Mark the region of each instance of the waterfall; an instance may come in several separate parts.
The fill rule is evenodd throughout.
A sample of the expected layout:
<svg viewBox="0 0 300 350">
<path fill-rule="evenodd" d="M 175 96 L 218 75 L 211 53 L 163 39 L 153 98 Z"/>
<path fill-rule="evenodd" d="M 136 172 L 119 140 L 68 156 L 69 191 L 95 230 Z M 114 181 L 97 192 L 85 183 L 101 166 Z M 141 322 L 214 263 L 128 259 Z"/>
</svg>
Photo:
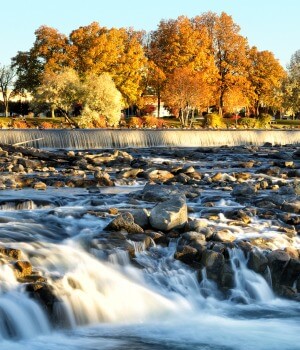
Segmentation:
<svg viewBox="0 0 300 350">
<path fill-rule="evenodd" d="M 48 148 L 87 149 L 124 148 L 132 147 L 136 148 L 159 147 L 214 147 L 226 145 L 230 146 L 247 145 L 255 145 L 260 146 L 267 142 L 275 145 L 296 144 L 300 143 L 300 130 L 177 130 L 140 130 L 114 129 L 96 129 L 74 130 L 47 130 L 25 129 L 23 130 L 0 130 L 0 143 L 7 144 L 12 144 L 23 143 L 27 146 L 39 148 Z"/>
<path fill-rule="evenodd" d="M 46 315 L 40 305 L 23 292 L 21 285 L 17 282 L 13 272 L 8 266 L 4 265 L 0 267 L 0 339 L 19 339 L 30 338 L 42 334 L 48 334 L 50 331 L 50 326 Z"/>
<path fill-rule="evenodd" d="M 274 295 L 270 287 L 264 278 L 260 275 L 252 270 L 248 269 L 247 264 L 247 260 L 242 250 L 235 248 L 229 250 L 229 254 L 230 258 L 231 266 L 234 272 L 235 287 L 232 291 L 231 300 L 241 301 L 246 303 L 250 303 L 254 301 L 261 302 L 267 302 L 274 299 Z"/>
</svg>

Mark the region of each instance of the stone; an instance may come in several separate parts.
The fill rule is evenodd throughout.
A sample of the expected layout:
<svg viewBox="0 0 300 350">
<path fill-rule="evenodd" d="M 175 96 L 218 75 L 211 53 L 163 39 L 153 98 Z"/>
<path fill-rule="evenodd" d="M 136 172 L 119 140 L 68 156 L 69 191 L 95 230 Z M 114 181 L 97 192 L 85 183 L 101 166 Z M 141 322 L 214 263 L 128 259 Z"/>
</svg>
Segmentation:
<svg viewBox="0 0 300 350">
<path fill-rule="evenodd" d="M 47 189 L 47 185 L 43 182 L 41 181 L 39 181 L 33 184 L 33 188 L 37 190 L 45 190 Z"/>
<path fill-rule="evenodd" d="M 193 264 L 198 257 L 198 253 L 197 249 L 188 245 L 184 245 L 186 246 L 178 246 L 177 250 L 174 256 L 175 259 L 184 262 L 184 263 L 189 265 Z"/>
<path fill-rule="evenodd" d="M 112 231 L 119 231 L 124 230 L 128 232 L 129 233 L 142 233 L 144 232 L 143 228 L 134 222 L 134 218 L 132 214 L 128 212 L 126 212 L 119 215 L 115 218 L 106 226 L 105 230 Z"/>
<path fill-rule="evenodd" d="M 135 209 L 131 211 L 131 215 L 132 214 L 134 218 L 134 222 L 143 228 L 145 228 L 149 226 L 149 220 L 150 212 L 146 209 Z"/>
<path fill-rule="evenodd" d="M 242 183 L 240 184 L 235 186 L 231 194 L 235 197 L 240 197 L 238 196 L 247 197 L 254 195 L 256 192 L 257 191 L 255 187 L 254 186 L 247 183 Z"/>
<path fill-rule="evenodd" d="M 17 278 L 23 278 L 26 276 L 31 275 L 32 271 L 32 266 L 29 261 L 24 261 L 18 260 L 18 261 L 14 263 L 14 271 Z"/>
<path fill-rule="evenodd" d="M 181 196 L 173 196 L 168 200 L 158 204 L 150 211 L 150 217 L 149 219 L 151 227 L 160 230 L 164 231 L 168 231 L 172 229 L 178 229 L 183 227 L 186 223 L 188 218 L 187 213 L 187 206 L 186 202 L 185 197 Z"/>
<path fill-rule="evenodd" d="M 235 235 L 229 230 L 227 229 L 223 229 L 219 231 L 218 231 L 214 234 L 213 239 L 214 241 L 227 243 L 228 242 L 232 242 L 236 239 Z"/>
<path fill-rule="evenodd" d="M 249 258 L 247 266 L 251 269 L 258 273 L 263 274 L 266 269 L 268 265 L 268 261 L 267 257 L 263 254 L 263 252 L 257 249 L 254 249 L 250 252 L 249 257 Z"/>
</svg>

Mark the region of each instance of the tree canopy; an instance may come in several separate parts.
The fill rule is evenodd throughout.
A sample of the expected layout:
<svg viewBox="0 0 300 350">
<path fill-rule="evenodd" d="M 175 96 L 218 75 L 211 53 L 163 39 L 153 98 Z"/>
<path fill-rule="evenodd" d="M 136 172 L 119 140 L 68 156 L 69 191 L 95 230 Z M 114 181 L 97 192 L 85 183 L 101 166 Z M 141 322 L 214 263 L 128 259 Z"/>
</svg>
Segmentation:
<svg viewBox="0 0 300 350">
<path fill-rule="evenodd" d="M 35 40 L 31 49 L 26 52 L 20 52 L 11 60 L 17 75 L 15 87 L 18 91 L 26 90 L 40 98 L 44 95 L 50 101 L 50 83 L 47 90 L 47 79 L 52 76 L 53 80 L 65 78 L 63 74 L 76 74 L 77 83 L 89 90 L 87 83 L 91 78 L 96 82 L 104 81 L 109 76 L 118 92 L 117 105 L 128 106 L 135 104 L 142 108 L 143 95 L 153 94 L 157 96 L 158 108 L 162 98 L 170 109 L 176 109 L 181 117 L 188 111 L 204 110 L 211 106 L 219 110 L 220 115 L 239 107 L 250 109 L 257 115 L 263 106 L 281 107 L 283 103 L 299 110 L 297 99 L 299 86 L 299 53 L 294 55 L 290 65 L 287 80 L 285 71 L 270 51 L 260 51 L 255 47 L 249 47 L 247 39 L 241 35 L 240 28 L 228 14 L 207 12 L 193 18 L 181 16 L 176 19 L 162 20 L 154 31 L 147 33 L 124 28 L 106 28 L 96 22 L 74 29 L 68 36 L 53 28 L 43 25 L 35 31 Z M 87 92 L 85 98 L 90 100 L 88 108 L 95 109 Z M 57 91 L 61 91 L 58 85 L 65 86 L 65 82 L 56 82 Z M 282 83 L 286 93 L 290 98 L 283 98 Z M 51 96 L 56 102 L 52 105 L 58 104 L 57 97 Z M 61 100 L 66 101 L 68 96 L 63 96 Z"/>
</svg>

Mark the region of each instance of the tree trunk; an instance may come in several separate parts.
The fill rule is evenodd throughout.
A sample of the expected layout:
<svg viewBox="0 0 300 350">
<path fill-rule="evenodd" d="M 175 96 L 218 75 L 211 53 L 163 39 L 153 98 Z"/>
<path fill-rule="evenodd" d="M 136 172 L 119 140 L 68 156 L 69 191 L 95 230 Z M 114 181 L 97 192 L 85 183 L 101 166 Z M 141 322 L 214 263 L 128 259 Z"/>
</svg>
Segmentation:
<svg viewBox="0 0 300 350">
<path fill-rule="evenodd" d="M 157 93 L 157 118 L 160 118 L 160 113 L 161 99 L 161 95 L 159 90 Z"/>
<path fill-rule="evenodd" d="M 53 105 L 51 105 L 51 118 L 55 118 L 55 106 Z"/>
</svg>

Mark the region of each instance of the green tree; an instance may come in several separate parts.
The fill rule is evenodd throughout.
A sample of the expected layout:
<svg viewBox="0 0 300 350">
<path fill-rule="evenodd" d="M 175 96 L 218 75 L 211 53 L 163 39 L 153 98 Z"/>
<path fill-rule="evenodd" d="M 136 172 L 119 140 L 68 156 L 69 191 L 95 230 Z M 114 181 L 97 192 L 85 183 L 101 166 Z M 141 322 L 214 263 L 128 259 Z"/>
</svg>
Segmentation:
<svg viewBox="0 0 300 350">
<path fill-rule="evenodd" d="M 71 68 L 63 68 L 60 72 L 47 71 L 44 73 L 42 78 L 41 85 L 38 87 L 34 96 L 34 103 L 42 103 L 46 102 L 49 106 L 51 110 L 52 117 L 54 117 L 54 113 L 55 109 L 58 109 L 67 117 L 74 104 L 79 101 L 81 94 L 81 85 L 79 77 L 75 70 Z"/>
<path fill-rule="evenodd" d="M 121 93 L 117 89 L 113 80 L 108 73 L 104 73 L 99 76 L 93 74 L 86 77 L 82 85 L 81 92 L 82 90 L 81 100 L 82 100 L 85 112 L 80 122 L 80 125 L 86 125 L 91 121 L 87 118 L 94 118 L 95 114 L 94 112 L 97 112 L 99 116 L 105 116 L 108 126 L 118 126 L 121 116 L 121 111 L 123 107 L 123 102 Z"/>
<path fill-rule="evenodd" d="M 297 50 L 292 56 L 288 66 L 288 71 L 287 78 L 284 82 L 283 87 L 284 103 L 283 105 L 286 110 L 290 110 L 294 114 L 299 114 L 300 110 L 300 50 Z"/>
<path fill-rule="evenodd" d="M 13 96 L 14 90 L 14 83 L 16 72 L 15 74 L 15 69 L 10 66 L 6 66 L 2 65 L 4 66 L 0 66 L 0 92 L 2 95 L 2 100 L 0 99 L 4 106 L 5 116 L 8 117 L 9 109 L 8 111 L 9 101 L 12 96 Z"/>
</svg>

